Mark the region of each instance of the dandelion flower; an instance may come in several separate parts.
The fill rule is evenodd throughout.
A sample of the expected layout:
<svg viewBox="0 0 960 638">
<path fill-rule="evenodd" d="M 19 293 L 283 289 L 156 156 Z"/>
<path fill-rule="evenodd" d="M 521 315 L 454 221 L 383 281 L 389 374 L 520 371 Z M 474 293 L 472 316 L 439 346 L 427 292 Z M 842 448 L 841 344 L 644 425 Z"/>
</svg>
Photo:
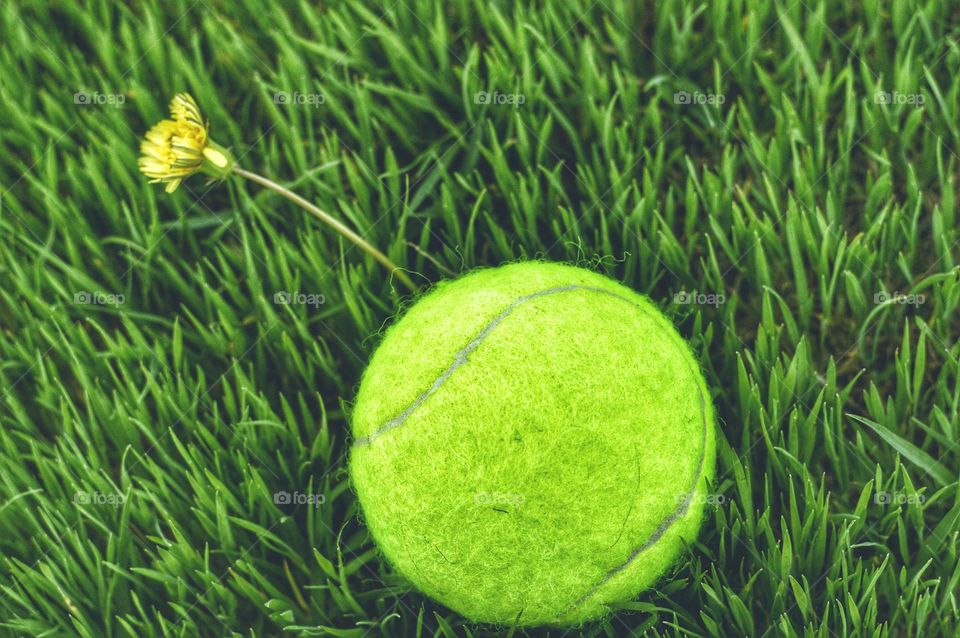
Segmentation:
<svg viewBox="0 0 960 638">
<path fill-rule="evenodd" d="M 170 103 L 171 119 L 163 119 L 148 131 L 140 147 L 141 156 L 138 162 L 140 170 L 155 183 L 166 183 L 165 192 L 172 193 L 185 178 L 199 172 L 221 179 L 230 174 L 234 161 L 228 150 L 209 139 L 209 124 L 203 120 L 195 100 L 188 93 L 178 93 Z"/>
<path fill-rule="evenodd" d="M 221 181 L 231 174 L 257 183 L 283 196 L 333 228 L 384 266 L 409 288 L 414 291 L 418 289 L 409 276 L 382 253 L 344 223 L 275 181 L 239 167 L 229 151 L 209 138 L 209 123 L 204 121 L 193 97 L 186 93 L 177 93 L 170 104 L 171 119 L 161 120 L 147 132 L 140 146 L 141 156 L 138 161 L 139 170 L 150 179 L 150 183 L 164 183 L 167 194 L 174 192 L 183 180 L 197 173 L 203 173 Z"/>
</svg>

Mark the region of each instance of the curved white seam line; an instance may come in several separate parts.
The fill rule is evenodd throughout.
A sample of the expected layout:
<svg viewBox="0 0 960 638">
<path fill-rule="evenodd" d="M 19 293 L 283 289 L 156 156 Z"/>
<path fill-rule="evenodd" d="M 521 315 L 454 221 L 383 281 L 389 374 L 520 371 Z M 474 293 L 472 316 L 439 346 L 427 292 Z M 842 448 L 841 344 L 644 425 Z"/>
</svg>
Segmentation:
<svg viewBox="0 0 960 638">
<path fill-rule="evenodd" d="M 514 301 L 484 327 L 477 336 L 455 355 L 453 362 L 442 375 L 440 375 L 428 389 L 422 393 L 405 409 L 369 435 L 356 439 L 353 446 L 360 446 L 367 445 L 387 432 L 402 425 L 416 409 L 438 390 L 441 385 L 451 376 L 456 369 L 467 362 L 467 357 L 489 334 L 498 325 L 518 306 L 533 299 L 556 293 L 579 289 L 602 290 L 579 286 L 572 285 L 552 288 L 520 297 Z"/>
</svg>

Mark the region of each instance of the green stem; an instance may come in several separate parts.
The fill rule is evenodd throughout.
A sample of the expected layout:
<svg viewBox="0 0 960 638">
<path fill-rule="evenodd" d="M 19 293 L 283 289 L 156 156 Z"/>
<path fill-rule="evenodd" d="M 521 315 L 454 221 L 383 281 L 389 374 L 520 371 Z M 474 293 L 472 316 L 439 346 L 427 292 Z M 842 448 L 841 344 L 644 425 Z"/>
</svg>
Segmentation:
<svg viewBox="0 0 960 638">
<path fill-rule="evenodd" d="M 274 181 L 255 173 L 243 169 L 235 165 L 232 170 L 236 174 L 259 184 L 279 194 L 293 202 L 320 220 L 332 227 L 387 268 L 390 272 L 395 274 L 411 291 L 415 292 L 419 289 L 406 274 L 384 254 L 366 241 L 362 237 L 340 221 L 300 196 Z"/>
</svg>

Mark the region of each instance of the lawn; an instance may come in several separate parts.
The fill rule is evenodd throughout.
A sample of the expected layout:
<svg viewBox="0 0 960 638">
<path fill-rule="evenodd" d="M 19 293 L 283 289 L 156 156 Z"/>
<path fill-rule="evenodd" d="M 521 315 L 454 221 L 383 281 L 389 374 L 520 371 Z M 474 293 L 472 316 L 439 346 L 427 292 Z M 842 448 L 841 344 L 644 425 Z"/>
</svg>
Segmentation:
<svg viewBox="0 0 960 638">
<path fill-rule="evenodd" d="M 0 635 L 93 638 L 255 636 L 416 637 L 575 636 L 956 636 L 960 625 L 960 311 L 957 185 L 960 154 L 960 6 L 945 0 L 664 0 L 276 2 L 189 0 L 138 3 L 0 0 L 0 554 Z M 331 229 L 280 196 L 238 177 L 210 184 L 197 175 L 169 195 L 137 171 L 139 141 L 181 90 L 194 95 L 218 143 L 231 148 L 240 165 L 277 181 L 349 225 L 401 267 L 421 290 L 477 268 L 532 258 L 575 263 L 613 277 L 652 299 L 693 345 L 719 417 L 717 476 L 700 539 L 656 586 L 599 621 L 570 629 L 526 629 L 475 624 L 420 594 L 381 558 L 363 522 L 347 469 L 350 411 L 362 373 L 385 328 L 417 298 L 397 277 Z"/>
</svg>

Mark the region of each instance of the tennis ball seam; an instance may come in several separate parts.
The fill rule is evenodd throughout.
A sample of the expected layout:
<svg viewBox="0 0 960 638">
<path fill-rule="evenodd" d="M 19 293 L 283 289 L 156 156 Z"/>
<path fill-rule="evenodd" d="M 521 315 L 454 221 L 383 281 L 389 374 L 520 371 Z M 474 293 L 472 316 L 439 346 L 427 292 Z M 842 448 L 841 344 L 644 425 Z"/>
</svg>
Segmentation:
<svg viewBox="0 0 960 638">
<path fill-rule="evenodd" d="M 532 300 L 549 295 L 579 290 L 601 293 L 625 302 L 647 316 L 652 317 L 643 307 L 627 297 L 599 287 L 578 285 L 574 284 L 549 288 L 519 297 L 512 302 L 493 319 L 487 323 L 475 337 L 455 355 L 453 362 L 425 391 L 418 395 L 408 407 L 366 436 L 358 437 L 354 442 L 355 448 L 368 445 L 390 431 L 403 425 L 415 410 L 433 395 L 456 370 L 468 361 L 468 355 L 476 349 L 497 326 L 501 323 L 519 306 Z M 700 453 L 692 484 L 684 499 L 671 514 L 662 521 L 647 540 L 632 551 L 625 561 L 611 569 L 584 594 L 558 616 L 563 617 L 594 595 L 607 583 L 630 566 L 643 552 L 655 544 L 677 520 L 686 514 L 703 475 L 708 431 L 706 402 L 702 388 L 697 387 L 702 427 Z M 683 352 L 682 358 L 692 374 L 693 379 L 697 377 L 697 372 L 690 363 L 689 353 L 681 342 L 678 346 Z M 672 332 L 672 338 L 676 343 L 678 336 Z"/>
<path fill-rule="evenodd" d="M 574 285 L 568 285 L 547 289 L 519 297 L 511 303 L 493 319 L 463 348 L 455 355 L 453 363 L 441 374 L 427 390 L 423 392 L 404 410 L 368 435 L 356 439 L 353 445 L 359 447 L 370 443 L 385 433 L 403 424 L 415 410 L 427 400 L 459 367 L 467 362 L 467 356 L 480 345 L 485 338 L 517 307 L 533 299 L 557 293 L 580 289 L 602 292 L 609 292 L 599 288 Z M 615 293 L 607 293 L 616 296 Z"/>
<path fill-rule="evenodd" d="M 707 422 L 705 401 L 702 390 L 698 388 L 698 395 L 700 402 L 700 409 L 702 426 L 701 431 L 701 448 L 696 471 L 690 488 L 687 492 L 684 499 L 670 515 L 662 521 L 647 540 L 631 552 L 630 556 L 621 564 L 613 568 L 598 582 L 559 616 L 564 616 L 586 601 L 607 583 L 624 570 L 646 550 L 653 546 L 667 531 L 674 523 L 687 513 L 693 497 L 702 478 L 705 459 L 708 426 Z"/>
</svg>

